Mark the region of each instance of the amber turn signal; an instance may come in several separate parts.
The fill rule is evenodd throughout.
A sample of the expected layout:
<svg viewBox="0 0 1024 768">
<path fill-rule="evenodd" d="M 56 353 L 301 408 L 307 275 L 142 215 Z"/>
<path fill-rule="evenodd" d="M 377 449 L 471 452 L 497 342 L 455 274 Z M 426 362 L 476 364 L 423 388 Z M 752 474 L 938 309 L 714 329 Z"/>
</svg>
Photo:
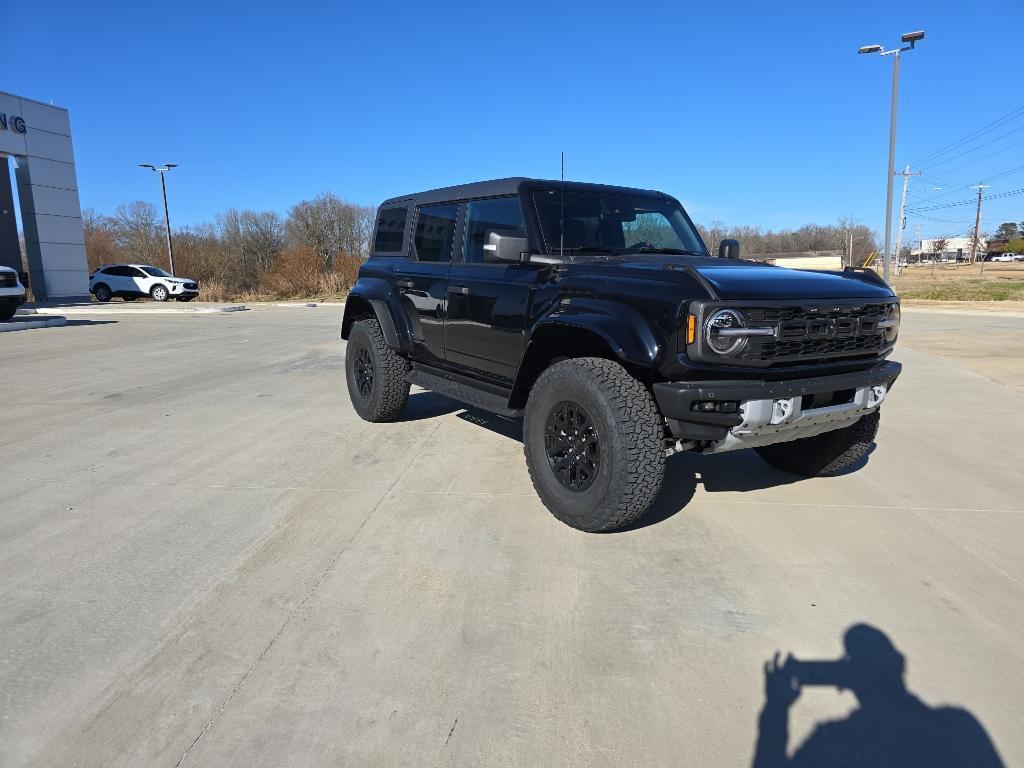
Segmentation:
<svg viewBox="0 0 1024 768">
<path fill-rule="evenodd" d="M 686 343 L 691 344 L 695 342 L 695 331 L 696 317 L 692 314 L 688 314 L 687 321 Z"/>
</svg>

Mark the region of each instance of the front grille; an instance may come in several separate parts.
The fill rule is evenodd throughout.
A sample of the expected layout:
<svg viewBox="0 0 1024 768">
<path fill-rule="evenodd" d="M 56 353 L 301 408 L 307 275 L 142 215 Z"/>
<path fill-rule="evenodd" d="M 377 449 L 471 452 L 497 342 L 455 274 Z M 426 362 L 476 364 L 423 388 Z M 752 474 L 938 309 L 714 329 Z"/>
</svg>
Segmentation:
<svg viewBox="0 0 1024 768">
<path fill-rule="evenodd" d="M 188 290 L 197 290 L 198 288 L 198 284 L 193 282 L 186 282 L 188 283 L 184 283 L 184 288 Z"/>
<path fill-rule="evenodd" d="M 751 328 L 769 328 L 774 331 L 769 335 L 750 335 L 744 348 L 733 356 L 719 356 L 704 343 L 703 330 L 687 353 L 707 363 L 765 368 L 777 366 L 812 365 L 838 359 L 853 361 L 878 358 L 888 352 L 892 345 L 885 340 L 884 331 L 879 325 L 885 318 L 889 302 L 862 302 L 842 300 L 830 302 L 767 302 L 763 304 L 742 301 L 703 303 L 698 310 L 699 328 L 703 329 L 706 318 L 719 308 L 730 307 L 740 310 Z"/>
<path fill-rule="evenodd" d="M 858 305 L 803 305 L 744 308 L 751 325 L 777 327 L 777 337 L 751 337 L 747 346 L 735 359 L 739 361 L 769 363 L 816 362 L 822 359 L 841 357 L 874 356 L 886 347 L 884 336 L 877 324 L 885 318 L 886 304 L 877 303 Z"/>
</svg>

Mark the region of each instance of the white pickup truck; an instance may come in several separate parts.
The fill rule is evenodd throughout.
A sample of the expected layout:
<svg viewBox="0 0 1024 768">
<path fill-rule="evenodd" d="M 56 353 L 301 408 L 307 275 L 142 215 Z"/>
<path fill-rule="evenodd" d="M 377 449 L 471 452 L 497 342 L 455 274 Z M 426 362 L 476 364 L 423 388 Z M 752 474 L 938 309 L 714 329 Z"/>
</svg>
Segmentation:
<svg viewBox="0 0 1024 768">
<path fill-rule="evenodd" d="M 22 284 L 16 271 L 8 267 L 0 266 L 0 322 L 11 319 L 15 314 L 18 307 L 26 301 L 26 289 Z"/>
</svg>

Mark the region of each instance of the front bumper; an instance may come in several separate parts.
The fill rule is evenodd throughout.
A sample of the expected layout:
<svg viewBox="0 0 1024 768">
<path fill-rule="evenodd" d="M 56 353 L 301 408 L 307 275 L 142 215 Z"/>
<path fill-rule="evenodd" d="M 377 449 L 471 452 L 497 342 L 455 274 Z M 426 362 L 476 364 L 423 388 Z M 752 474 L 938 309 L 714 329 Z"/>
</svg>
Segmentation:
<svg viewBox="0 0 1024 768">
<path fill-rule="evenodd" d="M 902 370 L 900 363 L 887 361 L 865 371 L 786 381 L 735 381 L 663 382 L 653 384 L 655 398 L 674 438 L 683 441 L 702 441 L 705 452 L 718 452 L 765 445 L 808 437 L 848 425 L 879 407 Z"/>
</svg>

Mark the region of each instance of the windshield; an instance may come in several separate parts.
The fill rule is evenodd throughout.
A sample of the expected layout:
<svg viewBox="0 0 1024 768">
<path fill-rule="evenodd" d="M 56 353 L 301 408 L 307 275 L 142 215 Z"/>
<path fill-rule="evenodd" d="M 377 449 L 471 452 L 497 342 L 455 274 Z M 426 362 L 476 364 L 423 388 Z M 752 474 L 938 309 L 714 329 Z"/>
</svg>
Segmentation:
<svg viewBox="0 0 1024 768">
<path fill-rule="evenodd" d="M 692 224 L 678 203 L 666 199 L 637 194 L 565 191 L 564 200 L 560 190 L 533 193 L 548 254 L 558 254 L 560 246 L 560 232 L 564 239 L 564 250 L 576 252 L 588 251 L 614 253 L 642 250 L 707 255 L 707 251 Z"/>
<path fill-rule="evenodd" d="M 142 269 L 147 273 L 152 276 L 161 277 L 172 277 L 170 274 L 163 270 L 155 267 L 147 266 L 143 266 Z"/>
</svg>

